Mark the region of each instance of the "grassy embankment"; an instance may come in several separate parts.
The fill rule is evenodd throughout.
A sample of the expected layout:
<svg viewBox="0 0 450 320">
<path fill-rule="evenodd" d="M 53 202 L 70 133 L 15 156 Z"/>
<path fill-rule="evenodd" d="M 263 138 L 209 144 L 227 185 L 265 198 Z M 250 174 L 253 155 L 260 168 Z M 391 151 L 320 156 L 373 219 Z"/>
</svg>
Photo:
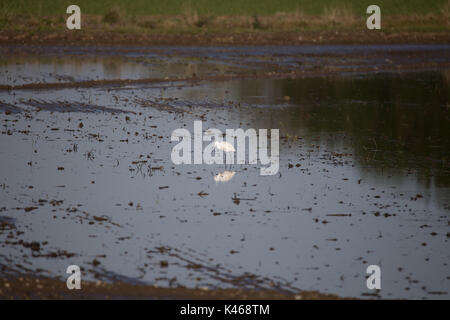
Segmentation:
<svg viewBox="0 0 450 320">
<path fill-rule="evenodd" d="M 366 0 L 317 0 L 313 1 L 301 0 L 252 0 L 199 0 L 193 1 L 171 0 L 162 1 L 152 0 L 119 0 L 115 1 L 103 0 L 92 1 L 86 0 L 69 1 L 63 0 L 3 0 L 0 4 L 0 41 L 11 39 L 36 39 L 43 35 L 56 34 L 55 38 L 64 34 L 70 36 L 65 23 L 68 16 L 66 9 L 68 5 L 75 3 L 80 6 L 82 14 L 82 35 L 97 36 L 103 34 L 119 34 L 151 36 L 166 34 L 205 34 L 224 35 L 235 34 L 272 35 L 277 34 L 279 38 L 284 33 L 320 33 L 325 37 L 339 32 L 351 33 L 355 39 L 358 33 L 367 33 L 366 24 L 366 9 L 374 1 Z M 442 42 L 450 33 L 450 13 L 448 0 L 379 0 L 375 2 L 381 7 L 382 17 L 382 31 L 377 33 L 385 35 L 406 33 L 425 34 L 439 34 Z"/>
</svg>

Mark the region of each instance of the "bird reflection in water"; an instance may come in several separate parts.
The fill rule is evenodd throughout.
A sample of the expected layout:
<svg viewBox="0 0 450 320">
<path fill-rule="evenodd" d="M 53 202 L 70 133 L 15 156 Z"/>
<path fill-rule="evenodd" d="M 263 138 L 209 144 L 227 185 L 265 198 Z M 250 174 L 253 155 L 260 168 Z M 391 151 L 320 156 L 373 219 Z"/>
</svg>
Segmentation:
<svg viewBox="0 0 450 320">
<path fill-rule="evenodd" d="M 232 171 L 223 171 L 225 172 L 218 173 L 218 174 L 214 176 L 214 181 L 217 182 L 226 182 L 232 179 L 236 172 Z"/>
</svg>

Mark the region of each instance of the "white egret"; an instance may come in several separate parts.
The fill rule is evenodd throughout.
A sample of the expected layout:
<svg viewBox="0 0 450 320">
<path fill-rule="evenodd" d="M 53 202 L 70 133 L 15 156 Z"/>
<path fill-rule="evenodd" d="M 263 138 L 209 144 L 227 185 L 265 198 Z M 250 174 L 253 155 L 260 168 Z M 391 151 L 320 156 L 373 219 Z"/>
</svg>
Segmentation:
<svg viewBox="0 0 450 320">
<path fill-rule="evenodd" d="M 236 151 L 233 145 L 228 142 L 224 141 L 215 141 L 214 143 L 214 147 L 218 150 L 220 150 L 226 153 L 233 153 Z M 225 162 L 225 169 L 226 167 L 226 160 Z"/>
<path fill-rule="evenodd" d="M 214 147 L 225 152 L 225 153 L 229 153 L 234 152 L 236 151 L 233 145 L 225 141 L 215 141 L 214 143 Z"/>
</svg>

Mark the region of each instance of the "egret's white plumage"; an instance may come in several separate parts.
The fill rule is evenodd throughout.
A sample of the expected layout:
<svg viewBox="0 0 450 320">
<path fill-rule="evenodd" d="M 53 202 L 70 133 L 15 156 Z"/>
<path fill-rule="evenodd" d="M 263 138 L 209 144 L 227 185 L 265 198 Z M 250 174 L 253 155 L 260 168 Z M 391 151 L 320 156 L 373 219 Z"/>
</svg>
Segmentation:
<svg viewBox="0 0 450 320">
<path fill-rule="evenodd" d="M 225 141 L 215 141 L 214 143 L 214 147 L 227 153 L 230 152 L 235 152 L 235 149 L 233 145 Z"/>
</svg>

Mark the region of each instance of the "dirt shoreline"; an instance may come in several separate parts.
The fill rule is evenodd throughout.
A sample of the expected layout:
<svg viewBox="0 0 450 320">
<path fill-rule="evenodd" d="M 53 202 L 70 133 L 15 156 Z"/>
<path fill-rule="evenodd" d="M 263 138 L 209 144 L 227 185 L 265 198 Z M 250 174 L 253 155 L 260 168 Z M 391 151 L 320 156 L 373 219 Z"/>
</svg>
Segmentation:
<svg viewBox="0 0 450 320">
<path fill-rule="evenodd" d="M 281 293 L 276 291 L 266 290 L 234 289 L 222 289 L 190 288 L 179 287 L 175 288 L 163 288 L 155 286 L 139 284 L 138 285 L 121 282 L 116 282 L 112 284 L 100 281 L 94 282 L 82 281 L 80 290 L 68 290 L 65 281 L 43 277 L 20 276 L 9 279 L 3 278 L 0 279 L 0 299 L 17 299 L 21 300 L 34 299 L 136 299 L 149 299 L 153 300 L 180 299 L 188 299 L 201 300 L 212 299 L 219 300 L 223 299 L 228 300 L 339 300 L 344 298 L 330 294 L 325 294 L 313 291 L 303 291 L 296 294 L 290 293 Z"/>
<path fill-rule="evenodd" d="M 284 32 L 275 32 L 267 31 L 234 33 L 200 32 L 196 33 L 184 32 L 176 33 L 172 32 L 150 33 L 146 34 L 134 33 L 65 31 L 57 33 L 46 33 L 6 31 L 0 32 L 0 45 L 22 45 L 26 44 L 37 45 L 104 45 L 127 46 L 174 45 L 180 46 L 217 45 L 291 45 L 314 44 L 389 44 L 426 43 L 445 44 L 450 43 L 450 33 L 446 32 L 395 32 L 391 33 L 374 31 L 350 32 L 326 30 L 328 31 Z"/>
</svg>

